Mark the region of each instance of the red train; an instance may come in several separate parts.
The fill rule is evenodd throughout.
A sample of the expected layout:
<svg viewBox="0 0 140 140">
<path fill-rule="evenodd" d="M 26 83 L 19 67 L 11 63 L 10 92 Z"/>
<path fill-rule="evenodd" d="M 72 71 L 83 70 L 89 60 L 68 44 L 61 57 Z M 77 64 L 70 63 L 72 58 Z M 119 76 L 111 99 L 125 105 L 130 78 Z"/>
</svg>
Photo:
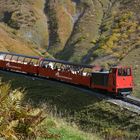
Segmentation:
<svg viewBox="0 0 140 140">
<path fill-rule="evenodd" d="M 100 67 L 89 65 L 74 64 L 74 63 L 64 61 L 60 60 L 55 60 L 29 56 L 14 54 L 15 53 L 0 52 L 0 68 L 5 70 L 14 71 L 22 73 L 30 74 L 42 77 L 45 77 L 53 79 L 60 80 L 65 82 L 83 86 L 88 87 L 92 89 L 96 89 L 106 91 L 111 93 L 116 96 L 122 96 L 131 94 L 133 88 L 133 84 L 132 69 L 129 67 L 123 67 L 117 66 L 119 67 L 113 67 L 108 71 L 101 71 Z"/>
</svg>

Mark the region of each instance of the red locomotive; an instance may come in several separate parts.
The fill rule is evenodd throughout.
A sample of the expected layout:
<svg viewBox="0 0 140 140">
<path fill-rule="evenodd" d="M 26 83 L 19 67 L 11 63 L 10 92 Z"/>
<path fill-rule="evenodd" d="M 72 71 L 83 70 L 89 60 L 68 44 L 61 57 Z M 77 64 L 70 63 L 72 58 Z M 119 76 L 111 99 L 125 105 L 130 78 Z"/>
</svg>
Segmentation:
<svg viewBox="0 0 140 140">
<path fill-rule="evenodd" d="M 133 84 L 132 69 L 129 67 L 123 67 L 119 66 L 117 67 L 113 67 L 108 71 L 104 71 L 100 70 L 99 71 L 100 67 L 89 65 L 74 64 L 74 63 L 64 61 L 60 60 L 55 60 L 29 56 L 14 54 L 15 53 L 0 52 L 0 68 L 6 70 L 18 72 L 23 73 L 30 74 L 38 76 L 43 77 L 54 79 L 70 83 L 87 87 L 94 89 L 106 91 L 111 93 L 116 96 L 122 96 L 131 94 L 133 88 Z"/>
</svg>

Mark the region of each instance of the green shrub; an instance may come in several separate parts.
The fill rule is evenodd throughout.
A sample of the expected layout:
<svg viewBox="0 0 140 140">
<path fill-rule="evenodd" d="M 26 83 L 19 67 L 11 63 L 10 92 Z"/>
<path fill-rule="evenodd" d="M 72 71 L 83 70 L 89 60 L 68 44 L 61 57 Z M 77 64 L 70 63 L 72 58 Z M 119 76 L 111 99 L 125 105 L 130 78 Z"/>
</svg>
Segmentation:
<svg viewBox="0 0 140 140">
<path fill-rule="evenodd" d="M 48 133 L 48 131 L 44 130 L 40 130 L 39 131 L 38 126 L 46 117 L 41 109 L 34 109 L 30 106 L 29 105 L 23 106 L 21 105 L 23 97 L 23 95 L 20 91 L 16 90 L 12 91 L 9 84 L 5 84 L 5 83 L 0 85 L 0 137 L 4 138 L 5 139 L 15 140 L 22 139 L 35 139 L 38 137 L 52 138 L 56 137 L 56 135 Z"/>
</svg>

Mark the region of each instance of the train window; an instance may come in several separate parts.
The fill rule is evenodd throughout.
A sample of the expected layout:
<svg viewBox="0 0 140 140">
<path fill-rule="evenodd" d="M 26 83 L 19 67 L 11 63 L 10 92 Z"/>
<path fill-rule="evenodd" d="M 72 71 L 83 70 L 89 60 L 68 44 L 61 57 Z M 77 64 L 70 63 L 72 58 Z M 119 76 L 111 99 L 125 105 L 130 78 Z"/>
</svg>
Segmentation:
<svg viewBox="0 0 140 140">
<path fill-rule="evenodd" d="M 12 56 L 11 59 L 12 62 L 17 62 L 18 56 Z"/>
<path fill-rule="evenodd" d="M 38 59 L 26 58 L 25 57 L 24 64 L 32 65 L 36 65 L 37 67 L 38 63 Z"/>
<path fill-rule="evenodd" d="M 32 59 L 30 62 L 31 65 L 38 66 L 39 64 L 39 60 L 37 59 Z"/>
<path fill-rule="evenodd" d="M 127 76 L 131 76 L 131 69 L 129 67 L 127 70 Z"/>
<path fill-rule="evenodd" d="M 123 70 L 121 67 L 119 70 L 118 68 L 118 75 L 121 76 L 122 76 Z"/>
<path fill-rule="evenodd" d="M 0 54 L 0 60 L 4 60 L 5 56 L 5 54 Z"/>
<path fill-rule="evenodd" d="M 38 59 L 26 58 L 25 57 L 24 64 L 25 64 L 37 66 L 39 65 L 39 63 Z"/>
<path fill-rule="evenodd" d="M 24 57 L 18 57 L 18 63 L 23 63 Z"/>
<path fill-rule="evenodd" d="M 12 55 L 6 55 L 5 59 L 6 61 L 10 61 L 12 57 Z"/>
<path fill-rule="evenodd" d="M 129 68 L 122 68 L 118 69 L 118 75 L 121 76 L 130 76 L 131 74 L 131 69 Z"/>
<path fill-rule="evenodd" d="M 28 64 L 31 60 L 32 59 L 26 58 L 24 60 L 24 64 Z"/>
</svg>

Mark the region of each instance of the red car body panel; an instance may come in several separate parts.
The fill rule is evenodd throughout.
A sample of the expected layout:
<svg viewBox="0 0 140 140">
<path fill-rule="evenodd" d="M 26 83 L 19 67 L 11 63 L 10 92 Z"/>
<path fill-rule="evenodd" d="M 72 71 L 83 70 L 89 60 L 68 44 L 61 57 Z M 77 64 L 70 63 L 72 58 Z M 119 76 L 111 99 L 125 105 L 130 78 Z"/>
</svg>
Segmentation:
<svg viewBox="0 0 140 140">
<path fill-rule="evenodd" d="M 122 88 L 132 88 L 133 86 L 133 82 L 132 84 L 133 79 L 132 76 L 126 76 L 128 77 L 124 76 L 120 76 L 122 77 L 118 76 L 116 79 L 116 87 L 117 89 Z"/>
<path fill-rule="evenodd" d="M 39 75 L 45 77 L 51 78 L 63 81 L 70 83 L 81 85 L 85 86 L 90 87 L 90 76 L 83 76 L 76 74 L 71 73 L 73 72 L 69 72 L 58 70 L 54 69 L 56 70 L 52 70 L 51 68 L 43 68 L 39 67 Z"/>
<path fill-rule="evenodd" d="M 38 66 L 31 65 L 27 64 L 23 64 L 14 62 L 6 61 L 1 61 L 0 59 L 0 67 L 4 69 L 8 69 L 22 72 L 27 73 L 33 74 L 37 74 L 38 72 Z"/>
</svg>

